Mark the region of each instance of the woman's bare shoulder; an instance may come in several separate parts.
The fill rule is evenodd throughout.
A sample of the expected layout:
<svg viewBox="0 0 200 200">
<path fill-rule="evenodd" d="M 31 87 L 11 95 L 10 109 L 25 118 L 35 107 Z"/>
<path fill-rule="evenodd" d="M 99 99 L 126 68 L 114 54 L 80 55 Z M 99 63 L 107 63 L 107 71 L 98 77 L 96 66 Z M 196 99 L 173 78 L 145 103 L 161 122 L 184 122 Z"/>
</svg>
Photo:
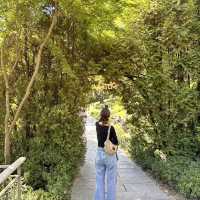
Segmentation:
<svg viewBox="0 0 200 200">
<path fill-rule="evenodd" d="M 103 122 L 97 121 L 99 122 L 96 122 L 99 126 L 108 127 L 110 126 L 109 122 L 108 124 L 101 123 Z"/>
</svg>

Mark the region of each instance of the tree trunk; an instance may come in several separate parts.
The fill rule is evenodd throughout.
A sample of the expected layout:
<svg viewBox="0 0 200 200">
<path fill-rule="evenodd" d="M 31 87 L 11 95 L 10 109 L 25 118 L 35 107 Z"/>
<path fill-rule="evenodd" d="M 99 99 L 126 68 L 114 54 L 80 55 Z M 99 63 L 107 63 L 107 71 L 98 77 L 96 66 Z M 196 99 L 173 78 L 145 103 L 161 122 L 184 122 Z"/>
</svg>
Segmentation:
<svg viewBox="0 0 200 200">
<path fill-rule="evenodd" d="M 11 155 L 11 140 L 10 136 L 15 126 L 16 122 L 23 107 L 29 96 L 34 82 L 38 73 L 40 66 L 42 53 L 45 45 L 50 37 L 51 34 L 54 26 L 55 26 L 57 18 L 57 13 L 55 13 L 53 17 L 52 22 L 50 26 L 47 34 L 44 40 L 41 44 L 38 51 L 36 59 L 35 69 L 30 81 L 26 89 L 26 91 L 23 98 L 20 103 L 18 108 L 10 125 L 9 127 L 9 123 L 10 116 L 9 97 L 9 86 L 7 73 L 5 69 L 5 67 L 3 71 L 4 79 L 6 87 L 6 107 L 5 126 L 5 142 L 4 151 L 5 163 L 8 164 L 10 163 Z M 3 48 L 1 48 L 1 66 L 4 67 L 3 58 Z"/>
<path fill-rule="evenodd" d="M 29 96 L 34 82 L 38 73 L 40 67 L 41 59 L 42 54 L 44 46 L 45 46 L 52 32 L 53 28 L 56 23 L 57 15 L 56 17 L 56 13 L 53 17 L 53 19 L 50 27 L 48 31 L 48 33 L 44 40 L 40 46 L 36 59 L 36 63 L 34 72 L 28 85 L 24 96 L 21 102 L 20 103 L 18 108 L 16 112 L 13 120 L 9 129 L 9 132 L 13 132 L 12 131 L 18 118 L 23 106 L 24 106 L 25 103 Z"/>
<path fill-rule="evenodd" d="M 5 88 L 6 104 L 6 111 L 4 123 L 4 131 L 5 135 L 4 146 L 4 150 L 5 164 L 10 163 L 10 159 L 11 159 L 10 155 L 9 151 L 10 153 L 10 145 L 11 147 L 10 142 L 11 144 L 10 140 L 9 123 L 10 114 L 10 110 L 9 95 L 9 85 L 7 72 L 4 65 L 3 56 L 3 46 L 1 49 L 1 66 L 3 70 L 3 75 L 5 84 Z"/>
</svg>

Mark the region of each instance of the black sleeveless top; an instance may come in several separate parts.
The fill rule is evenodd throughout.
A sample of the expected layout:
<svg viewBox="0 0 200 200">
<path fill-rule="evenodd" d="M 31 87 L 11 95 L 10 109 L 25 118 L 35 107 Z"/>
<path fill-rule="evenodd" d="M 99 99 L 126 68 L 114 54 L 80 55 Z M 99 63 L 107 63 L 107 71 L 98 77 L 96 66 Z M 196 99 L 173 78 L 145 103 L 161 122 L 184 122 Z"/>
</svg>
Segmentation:
<svg viewBox="0 0 200 200">
<path fill-rule="evenodd" d="M 99 124 L 99 122 L 96 122 L 96 129 L 97 135 L 98 147 L 104 147 L 104 144 L 106 140 L 108 134 L 108 130 L 109 126 L 107 126 Z M 111 126 L 110 133 L 110 138 L 109 138 L 112 143 L 116 145 L 120 144 L 118 143 L 118 139 L 114 128 L 115 127 Z"/>
</svg>

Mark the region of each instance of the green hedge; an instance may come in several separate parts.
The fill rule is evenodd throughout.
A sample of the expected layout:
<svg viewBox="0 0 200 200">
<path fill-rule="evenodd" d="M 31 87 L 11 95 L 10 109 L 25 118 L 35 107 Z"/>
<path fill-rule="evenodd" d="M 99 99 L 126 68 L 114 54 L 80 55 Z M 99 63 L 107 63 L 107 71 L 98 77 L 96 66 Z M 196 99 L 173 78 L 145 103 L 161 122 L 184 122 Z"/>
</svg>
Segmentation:
<svg viewBox="0 0 200 200">
<path fill-rule="evenodd" d="M 31 186 L 35 190 L 43 191 L 43 193 L 39 192 L 41 195 L 40 199 L 50 199 L 50 195 L 53 199 L 66 200 L 70 200 L 70 191 L 74 178 L 78 171 L 80 165 L 83 160 L 85 152 L 85 144 L 83 136 L 84 127 L 81 119 L 78 115 L 67 113 L 65 108 L 62 106 L 56 106 L 50 110 L 44 110 L 37 123 L 37 129 L 33 138 L 25 138 L 23 131 L 16 135 L 15 141 L 14 156 L 16 158 L 23 155 L 27 157 L 27 160 L 24 166 L 24 173 L 25 183 Z"/>
<path fill-rule="evenodd" d="M 147 152 L 140 156 L 139 155 L 136 157 L 132 155 L 141 166 L 146 170 L 151 170 L 151 171 L 155 177 L 159 179 L 163 182 L 166 183 L 176 190 L 183 194 L 186 198 L 196 200 L 200 199 L 200 160 L 195 161 L 188 157 L 180 156 L 171 156 L 164 160 L 159 159 Z"/>
</svg>

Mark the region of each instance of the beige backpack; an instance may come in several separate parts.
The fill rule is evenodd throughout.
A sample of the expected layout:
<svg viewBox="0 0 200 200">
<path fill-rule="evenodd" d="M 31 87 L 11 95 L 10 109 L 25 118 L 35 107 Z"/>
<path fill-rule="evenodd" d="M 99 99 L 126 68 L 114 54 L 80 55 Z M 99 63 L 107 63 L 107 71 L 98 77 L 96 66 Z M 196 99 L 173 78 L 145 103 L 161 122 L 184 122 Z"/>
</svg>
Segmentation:
<svg viewBox="0 0 200 200">
<path fill-rule="evenodd" d="M 107 138 L 104 144 L 104 148 L 106 153 L 110 155 L 113 155 L 117 153 L 117 147 L 118 149 L 117 145 L 115 145 L 111 142 L 109 138 L 110 138 L 110 133 L 111 125 L 109 125 Z"/>
</svg>

